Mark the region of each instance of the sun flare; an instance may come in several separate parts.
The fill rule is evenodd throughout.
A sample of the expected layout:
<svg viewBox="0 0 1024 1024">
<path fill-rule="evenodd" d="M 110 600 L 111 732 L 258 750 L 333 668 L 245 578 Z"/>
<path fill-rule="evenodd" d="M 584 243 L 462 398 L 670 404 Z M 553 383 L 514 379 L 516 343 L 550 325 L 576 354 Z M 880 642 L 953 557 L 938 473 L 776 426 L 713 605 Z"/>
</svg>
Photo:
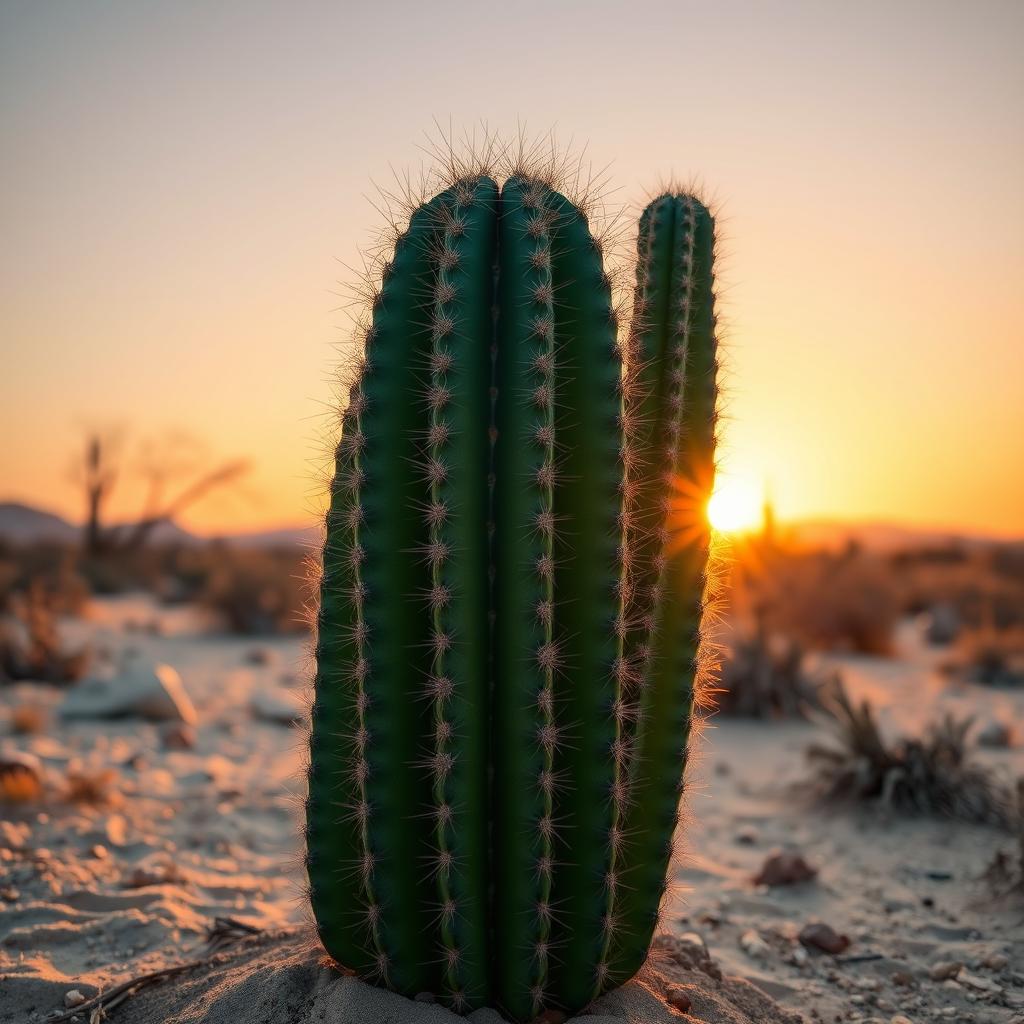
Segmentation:
<svg viewBox="0 0 1024 1024">
<path fill-rule="evenodd" d="M 761 521 L 763 500 L 757 487 L 745 480 L 726 477 L 719 477 L 707 506 L 707 517 L 713 529 L 721 533 L 731 533 L 747 531 L 756 528 Z"/>
</svg>

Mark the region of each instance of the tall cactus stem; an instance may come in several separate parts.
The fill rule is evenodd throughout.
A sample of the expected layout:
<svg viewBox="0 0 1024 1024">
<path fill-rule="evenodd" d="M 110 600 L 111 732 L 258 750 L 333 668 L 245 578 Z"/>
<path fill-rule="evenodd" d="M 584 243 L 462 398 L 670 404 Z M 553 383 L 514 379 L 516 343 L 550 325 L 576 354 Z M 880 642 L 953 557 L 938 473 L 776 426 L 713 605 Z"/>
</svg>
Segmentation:
<svg viewBox="0 0 1024 1024">
<path fill-rule="evenodd" d="M 652 505 L 646 542 L 656 551 L 647 570 L 651 585 L 641 599 L 642 644 L 648 648 L 630 784 L 630 805 L 625 832 L 629 838 L 624 857 L 622 909 L 633 928 L 616 939 L 613 978 L 620 982 L 634 974 L 644 960 L 651 931 L 655 928 L 672 855 L 699 670 L 700 632 L 709 542 L 705 505 L 713 484 L 717 353 L 714 310 L 714 221 L 705 207 L 692 196 L 680 195 L 657 199 L 644 214 L 649 235 L 641 233 L 638 293 L 645 308 L 647 343 L 659 345 L 656 420 L 660 432 L 650 439 L 649 477 L 642 486 Z"/>
</svg>

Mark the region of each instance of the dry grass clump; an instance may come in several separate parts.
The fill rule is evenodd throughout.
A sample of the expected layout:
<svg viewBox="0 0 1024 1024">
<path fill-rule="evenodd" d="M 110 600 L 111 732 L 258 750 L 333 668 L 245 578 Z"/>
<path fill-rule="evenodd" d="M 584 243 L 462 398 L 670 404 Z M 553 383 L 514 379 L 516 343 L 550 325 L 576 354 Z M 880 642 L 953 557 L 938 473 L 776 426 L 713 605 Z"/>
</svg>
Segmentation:
<svg viewBox="0 0 1024 1024">
<path fill-rule="evenodd" d="M 116 786 L 118 779 L 117 771 L 110 768 L 94 770 L 80 767 L 68 770 L 66 777 L 66 797 L 69 802 L 94 806 L 102 806 L 120 802 L 120 796 Z"/>
<path fill-rule="evenodd" d="M 300 552 L 264 550 L 225 551 L 206 579 L 199 598 L 201 604 L 215 613 L 230 632 L 245 635 L 260 635 L 304 632 L 309 626 L 307 603 L 310 587 Z"/>
<path fill-rule="evenodd" d="M 770 620 L 777 629 L 813 650 L 844 651 L 876 655 L 891 654 L 894 630 L 900 613 L 900 602 L 895 580 L 881 560 L 851 545 L 842 553 L 791 554 L 777 562 L 771 581 L 771 599 Z"/>
<path fill-rule="evenodd" d="M 805 667 L 805 652 L 798 642 L 788 637 L 769 634 L 763 615 L 757 615 L 755 628 L 733 640 L 730 651 L 723 661 L 716 693 L 716 705 L 723 714 L 761 719 L 807 717 L 820 705 L 821 680 L 813 677 Z"/>
<path fill-rule="evenodd" d="M 975 763 L 967 737 L 974 719 L 957 719 L 947 714 L 920 738 L 901 737 L 889 743 L 882 734 L 872 706 L 867 700 L 855 706 L 840 683 L 833 684 L 824 705 L 839 741 L 838 746 L 811 745 L 806 754 L 815 770 L 812 785 L 822 799 L 870 802 L 897 811 L 940 816 L 1010 829 L 1014 819 L 1014 801 L 1008 789 L 986 768 Z"/>
<path fill-rule="evenodd" d="M 56 614 L 79 615 L 90 597 L 90 587 L 78 569 L 76 551 L 72 546 L 51 542 L 39 542 L 31 544 L 14 544 L 0 537 L 0 614 L 14 614 L 18 605 L 32 589 L 41 589 L 49 606 Z"/>
<path fill-rule="evenodd" d="M 69 650 L 64 648 L 58 630 L 55 610 L 42 585 L 32 586 L 16 606 L 16 617 L 0 621 L 0 683 L 29 680 L 65 685 L 81 678 L 90 663 L 89 649 Z"/>
<path fill-rule="evenodd" d="M 989 626 L 963 633 L 958 642 L 950 667 L 961 672 L 971 681 L 990 686 L 1024 686 L 1024 628 L 1002 629 Z"/>
</svg>

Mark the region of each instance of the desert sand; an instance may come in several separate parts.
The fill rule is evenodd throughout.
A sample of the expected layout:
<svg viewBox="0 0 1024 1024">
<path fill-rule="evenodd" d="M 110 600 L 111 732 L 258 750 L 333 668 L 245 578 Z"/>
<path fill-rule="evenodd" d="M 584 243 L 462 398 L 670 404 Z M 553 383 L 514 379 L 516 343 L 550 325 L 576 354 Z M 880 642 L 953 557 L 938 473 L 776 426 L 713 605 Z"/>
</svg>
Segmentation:
<svg viewBox="0 0 1024 1024">
<path fill-rule="evenodd" d="M 192 611 L 159 609 L 141 597 L 96 602 L 91 620 L 68 625 L 70 639 L 89 640 L 112 667 L 125 661 L 174 666 L 195 709 L 194 737 L 181 724 L 61 716 L 65 691 L 27 682 L 0 691 L 0 750 L 38 757 L 45 788 L 40 801 L 0 808 L 0 1023 L 88 1019 L 93 996 L 146 973 L 201 959 L 203 964 L 130 995 L 107 1013 L 111 1022 L 333 1022 L 343 1024 L 455 1020 L 436 1004 L 409 1002 L 341 976 L 321 963 L 304 906 L 298 821 L 303 739 L 288 721 L 301 705 L 309 667 L 301 640 L 239 640 L 208 634 Z M 1024 903 L 984 876 L 1000 852 L 1012 853 L 1015 839 L 992 828 L 886 815 L 878 810 L 812 806 L 796 785 L 807 773 L 802 750 L 823 731 L 814 723 L 744 722 L 716 717 L 704 730 L 689 790 L 688 855 L 672 869 L 680 888 L 669 910 L 655 959 L 642 977 L 596 1004 L 581 1022 L 692 1020 L 718 1022 L 1024 1022 Z M 852 692 L 876 700 L 887 729 L 918 730 L 946 707 L 1018 724 L 1015 747 L 983 753 L 1007 777 L 1024 774 L 1024 694 L 953 683 L 941 674 L 911 623 L 901 629 L 899 659 L 833 658 Z M 799 885 L 759 886 L 752 879 L 775 848 L 796 850 L 817 873 Z M 840 955 L 830 955 L 800 943 L 801 928 L 822 921 L 851 941 Z M 206 935 L 216 918 L 230 918 L 258 931 L 211 954 Z M 98 778 L 106 803 L 69 802 L 65 790 L 68 773 Z M 46 711 L 43 731 L 24 736 L 11 734 L 10 711 L 27 703 Z M 498 1022 L 492 1011 L 478 1011 L 472 1021 Z M 691 1004 L 687 1015 L 665 1001 L 674 990 L 678 1005 Z"/>
</svg>

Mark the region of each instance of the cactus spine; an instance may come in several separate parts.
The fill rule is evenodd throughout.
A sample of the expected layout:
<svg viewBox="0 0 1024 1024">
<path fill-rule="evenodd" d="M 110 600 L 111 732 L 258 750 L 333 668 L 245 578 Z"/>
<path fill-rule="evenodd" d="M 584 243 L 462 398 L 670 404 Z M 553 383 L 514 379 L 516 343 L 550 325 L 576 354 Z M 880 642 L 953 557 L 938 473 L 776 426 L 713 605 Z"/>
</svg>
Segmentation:
<svg viewBox="0 0 1024 1024">
<path fill-rule="evenodd" d="M 676 817 L 694 687 L 707 539 L 703 513 L 713 463 L 714 369 L 710 215 L 689 196 L 665 196 L 650 206 L 641 223 L 636 309 L 623 368 L 609 280 L 584 213 L 547 183 L 515 173 L 500 187 L 485 174 L 465 175 L 414 212 L 384 274 L 337 452 L 323 560 L 307 818 L 310 895 L 321 939 L 336 961 L 360 975 L 409 995 L 431 990 L 459 1012 L 494 1004 L 515 1020 L 530 1021 L 548 1006 L 574 1012 L 639 969 L 655 927 Z M 694 506 L 688 515 L 673 507 L 673 488 Z"/>
</svg>

